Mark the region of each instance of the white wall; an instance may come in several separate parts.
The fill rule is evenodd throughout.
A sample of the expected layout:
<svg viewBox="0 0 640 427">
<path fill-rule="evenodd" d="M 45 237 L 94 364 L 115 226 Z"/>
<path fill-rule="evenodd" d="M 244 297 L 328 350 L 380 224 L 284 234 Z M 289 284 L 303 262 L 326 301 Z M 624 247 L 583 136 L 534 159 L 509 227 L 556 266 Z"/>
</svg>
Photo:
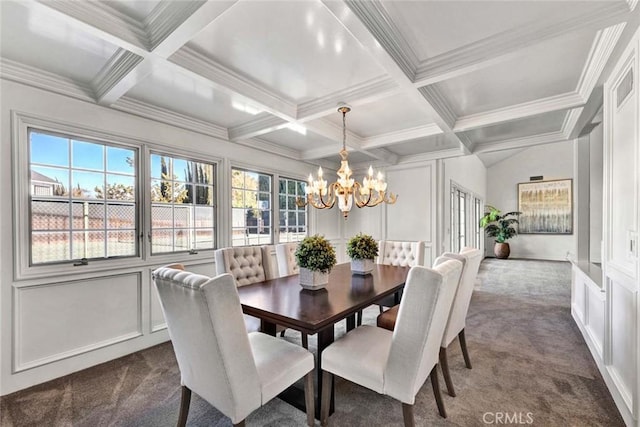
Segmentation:
<svg viewBox="0 0 640 427">
<path fill-rule="evenodd" d="M 441 199 L 443 227 L 442 245 L 440 253 L 451 250 L 451 231 L 450 194 L 451 182 L 473 194 L 486 202 L 487 196 L 487 169 L 479 158 L 474 155 L 453 158 L 442 160 L 444 175 L 444 179 Z M 468 224 L 467 229 L 472 230 L 471 224 Z"/>
<path fill-rule="evenodd" d="M 2 80 L 0 88 L 2 94 L 0 141 L 0 178 L 5 202 L 0 205 L 0 229 L 2 233 L 0 247 L 0 391 L 2 395 L 112 359 L 167 340 L 167 335 L 159 305 L 150 278 L 150 272 L 157 266 L 171 262 L 183 262 L 189 270 L 212 276 L 215 272 L 212 251 L 201 251 L 197 256 L 179 255 L 149 257 L 123 261 L 96 262 L 84 267 L 71 267 L 54 277 L 42 276 L 16 281 L 14 274 L 14 255 L 25 242 L 13 243 L 19 237 L 13 230 L 12 179 L 26 172 L 12 170 L 12 112 L 19 112 L 56 122 L 130 138 L 157 149 L 172 147 L 218 162 L 220 247 L 230 243 L 230 211 L 228 186 L 231 167 L 237 163 L 266 172 L 286 171 L 288 177 L 304 179 L 313 166 L 275 155 L 89 103 Z M 312 221 L 320 223 L 320 231 L 333 229 L 335 221 L 318 222 L 312 212 Z"/>
<path fill-rule="evenodd" d="M 574 178 L 574 140 L 532 147 L 493 165 L 487 171 L 487 195 L 486 202 L 505 212 L 518 210 L 517 189 L 517 183 L 528 182 L 531 176 L 543 176 L 545 180 Z M 511 249 L 511 257 L 520 258 L 556 260 L 565 260 L 568 253 L 576 254 L 576 239 L 575 234 L 569 235 L 544 235 L 533 234 L 519 235 L 509 241 Z M 492 245 L 488 244 L 485 251 L 488 255 L 492 254 Z M 574 227 L 576 216 L 574 211 Z"/>
</svg>

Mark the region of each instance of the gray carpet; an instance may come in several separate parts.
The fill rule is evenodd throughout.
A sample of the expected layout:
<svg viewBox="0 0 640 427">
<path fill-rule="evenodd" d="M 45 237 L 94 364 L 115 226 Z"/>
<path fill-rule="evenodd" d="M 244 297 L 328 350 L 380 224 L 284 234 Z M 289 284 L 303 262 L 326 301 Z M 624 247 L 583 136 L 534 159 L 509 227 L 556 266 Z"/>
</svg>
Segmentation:
<svg viewBox="0 0 640 427">
<path fill-rule="evenodd" d="M 447 395 L 442 380 L 441 386 L 448 415 L 446 420 L 439 417 L 429 381 L 418 393 L 415 408 L 416 424 L 420 426 L 443 425 L 478 426 L 508 415 L 511 424 L 524 424 L 540 426 L 624 426 L 623 422 L 578 330 L 570 316 L 570 268 L 569 263 L 487 259 L 482 264 L 468 316 L 466 333 L 473 369 L 465 369 L 458 342 L 454 342 L 448 350 L 451 373 L 458 395 L 455 399 Z M 1 398 L 0 425 L 5 426 L 174 426 L 177 419 L 179 403 L 179 374 L 170 344 L 167 343 Z M 392 399 L 339 379 L 336 383 L 336 411 L 329 420 L 331 426 L 379 426 L 402 425 L 402 406 Z M 275 398 L 247 419 L 247 426 L 305 426 L 305 414 Z M 192 426 L 230 426 L 230 421 L 201 399 L 194 395 L 188 422 Z M 374 323 L 379 308 L 371 307 L 365 311 L 365 323 Z M 287 331 L 287 339 L 299 343 L 299 333 Z M 337 336 L 345 333 L 343 321 L 337 328 Z M 315 348 L 315 338 L 310 336 L 310 347 Z"/>
</svg>

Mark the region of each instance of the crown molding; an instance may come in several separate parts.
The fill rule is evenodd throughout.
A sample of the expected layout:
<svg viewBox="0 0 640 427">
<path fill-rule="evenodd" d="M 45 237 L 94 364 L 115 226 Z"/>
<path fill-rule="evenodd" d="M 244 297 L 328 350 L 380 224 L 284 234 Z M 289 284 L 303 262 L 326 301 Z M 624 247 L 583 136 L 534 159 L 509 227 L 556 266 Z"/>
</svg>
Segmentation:
<svg viewBox="0 0 640 427">
<path fill-rule="evenodd" d="M 566 137 L 562 131 L 557 131 L 531 136 L 507 140 L 482 143 L 476 143 L 473 154 L 484 153 L 519 148 L 526 148 L 530 146 L 539 145 L 558 142 L 565 141 Z"/>
<path fill-rule="evenodd" d="M 297 113 L 297 108 L 295 104 L 265 89 L 255 82 L 230 70 L 200 53 L 186 46 L 171 56 L 168 63 L 173 64 L 183 72 L 187 72 L 209 85 L 213 85 L 216 89 L 229 94 L 242 96 L 262 109 L 288 121 L 295 121 Z"/>
<path fill-rule="evenodd" d="M 622 1 L 607 3 L 593 11 L 547 25 L 536 22 L 514 29 L 508 30 L 428 59 L 420 63 L 416 68 L 414 83 L 417 87 L 428 85 L 474 71 L 488 66 L 505 59 L 512 55 L 521 55 L 526 53 L 526 48 L 547 40 L 582 29 L 588 28 L 599 29 L 622 21 L 629 12 L 628 6 Z"/>
<path fill-rule="evenodd" d="M 301 151 L 290 148 L 281 146 L 260 138 L 252 138 L 238 141 L 234 141 L 235 143 L 266 152 L 275 154 L 296 160 L 301 160 Z"/>
<path fill-rule="evenodd" d="M 413 81 L 415 77 L 416 69 L 419 62 L 417 56 L 395 25 L 382 4 L 376 0 L 371 1 L 345 0 L 345 3 L 349 8 L 393 59 L 409 80 Z"/>
<path fill-rule="evenodd" d="M 580 94 L 574 92 L 570 92 L 532 101 L 493 110 L 466 116 L 458 118 L 453 129 L 456 132 L 460 132 L 523 118 L 531 116 L 561 110 L 573 108 L 583 105 L 586 102 Z"/>
<path fill-rule="evenodd" d="M 201 31 L 234 5 L 237 1 L 214 2 L 200 1 L 177 1 L 163 0 L 152 12 L 145 22 L 150 40 L 150 50 L 155 54 L 163 58 L 167 58 L 190 41 Z"/>
<path fill-rule="evenodd" d="M 95 95 L 92 88 L 88 85 L 71 79 L 62 77 L 56 74 L 46 71 L 4 58 L 0 58 L 0 78 L 7 80 L 12 81 L 55 93 L 70 97 L 84 101 L 95 102 Z"/>
<path fill-rule="evenodd" d="M 399 157 L 398 155 L 384 148 L 372 148 L 374 149 L 362 150 L 360 151 L 362 152 L 388 164 L 391 165 L 397 164 Z"/>
<path fill-rule="evenodd" d="M 60 1 L 51 1 L 37 0 L 25 4 L 42 6 L 58 12 L 59 17 L 65 21 L 82 25 L 87 32 L 117 46 L 143 56 L 149 51 L 149 40 L 142 24 L 102 2 Z"/>
<path fill-rule="evenodd" d="M 423 138 L 435 135 L 442 134 L 442 131 L 438 125 L 433 123 L 416 127 L 378 135 L 371 137 L 365 138 L 361 148 L 368 150 L 379 147 L 387 146 L 406 141 L 421 138 Z"/>
<path fill-rule="evenodd" d="M 586 102 L 597 83 L 603 70 L 609 59 L 627 23 L 620 23 L 598 32 L 591 47 L 587 60 L 580 77 L 576 90 Z"/>
<path fill-rule="evenodd" d="M 565 139 L 571 139 L 571 136 L 582 114 L 584 107 L 579 107 L 581 108 L 576 108 L 568 111 L 563 122 L 561 129 L 562 134 L 564 135 Z"/>
<path fill-rule="evenodd" d="M 147 31 L 149 42 L 149 50 L 153 51 L 195 12 L 206 3 L 204 0 L 184 2 L 179 2 L 163 0 L 156 6 L 145 20 L 145 26 Z"/>
<path fill-rule="evenodd" d="M 456 121 L 456 115 L 447 100 L 438 88 L 433 85 L 417 88 L 420 93 L 432 107 L 442 120 L 445 122 L 449 129 L 453 129 L 454 124 Z"/>
<path fill-rule="evenodd" d="M 344 90 L 333 93 L 298 105 L 297 110 L 297 117 L 299 121 L 306 121 L 322 117 L 335 112 L 339 103 L 346 102 L 351 106 L 363 105 L 369 103 L 397 94 L 400 90 L 399 84 L 387 76 L 381 76 Z"/>
<path fill-rule="evenodd" d="M 467 154 L 465 151 L 459 148 L 448 148 L 450 149 L 436 150 L 427 152 L 414 155 L 401 156 L 399 159 L 398 164 L 414 163 L 418 162 L 422 162 L 441 159 L 463 156 Z"/>
<path fill-rule="evenodd" d="M 279 117 L 273 116 L 267 113 L 263 113 L 257 118 L 249 122 L 229 128 L 228 132 L 230 140 L 235 141 L 252 138 L 256 139 L 257 136 L 284 128 L 289 122 Z"/>
<path fill-rule="evenodd" d="M 111 108 L 167 124 L 227 141 L 229 140 L 227 129 L 218 125 L 203 120 L 197 119 L 160 107 L 155 106 L 141 101 L 126 97 L 122 97 L 116 103 L 111 106 Z"/>
<path fill-rule="evenodd" d="M 110 105 L 126 92 L 126 90 L 118 95 L 114 92 L 122 92 L 113 90 L 128 74 L 132 72 L 143 59 L 142 57 L 119 47 L 116 52 L 103 67 L 95 77 L 91 83 L 95 93 L 97 102 L 106 105 Z"/>
</svg>

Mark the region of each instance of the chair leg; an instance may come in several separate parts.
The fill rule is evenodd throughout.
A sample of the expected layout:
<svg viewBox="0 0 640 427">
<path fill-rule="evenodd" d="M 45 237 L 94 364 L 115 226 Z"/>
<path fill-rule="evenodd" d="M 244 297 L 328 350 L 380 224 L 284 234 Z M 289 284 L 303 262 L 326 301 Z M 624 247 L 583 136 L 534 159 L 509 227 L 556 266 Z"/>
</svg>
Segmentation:
<svg viewBox="0 0 640 427">
<path fill-rule="evenodd" d="M 330 406 L 332 385 L 333 379 L 333 374 L 323 370 L 322 383 L 321 412 L 320 416 L 321 426 L 327 426 Z"/>
<path fill-rule="evenodd" d="M 177 424 L 178 427 L 185 427 L 187 419 L 189 410 L 191 395 L 191 390 L 185 386 L 181 386 L 181 401 L 178 421 Z"/>
<path fill-rule="evenodd" d="M 382 314 L 384 310 L 382 305 L 379 305 L 379 313 Z"/>
<path fill-rule="evenodd" d="M 314 379 L 313 381 L 314 369 L 305 375 L 305 404 L 307 419 L 307 423 L 309 427 L 313 427 L 315 423 L 315 408 L 314 403 L 315 399 L 314 386 Z"/>
<path fill-rule="evenodd" d="M 301 332 L 301 339 L 303 348 L 308 349 L 308 335 L 305 333 Z"/>
<path fill-rule="evenodd" d="M 241 420 L 241 421 L 235 424 L 232 425 L 235 427 L 245 427 L 245 420 Z"/>
<path fill-rule="evenodd" d="M 404 403 L 402 403 L 403 412 L 404 426 L 407 427 L 413 427 L 415 426 L 413 410 L 413 405 Z"/>
<path fill-rule="evenodd" d="M 440 349 L 439 357 L 441 368 L 445 382 L 447 387 L 448 393 L 450 396 L 455 397 L 456 395 L 451 378 L 448 363 L 447 357 L 446 348 L 442 347 Z"/>
<path fill-rule="evenodd" d="M 357 313 L 357 319 L 356 324 L 357 326 L 361 326 L 362 325 L 363 311 L 361 310 L 360 309 Z"/>
<path fill-rule="evenodd" d="M 435 398 L 439 413 L 443 418 L 447 418 L 446 413 L 439 386 L 439 383 L 437 371 L 437 363 L 433 368 L 429 375 L 431 379 L 432 386 Z"/>
<path fill-rule="evenodd" d="M 287 330 L 282 330 L 280 336 L 283 337 L 285 336 L 285 331 Z"/>
<path fill-rule="evenodd" d="M 470 361 L 469 354 L 467 348 L 465 335 L 464 331 L 464 327 L 458 335 L 466 367 L 469 369 L 473 369 Z"/>
</svg>

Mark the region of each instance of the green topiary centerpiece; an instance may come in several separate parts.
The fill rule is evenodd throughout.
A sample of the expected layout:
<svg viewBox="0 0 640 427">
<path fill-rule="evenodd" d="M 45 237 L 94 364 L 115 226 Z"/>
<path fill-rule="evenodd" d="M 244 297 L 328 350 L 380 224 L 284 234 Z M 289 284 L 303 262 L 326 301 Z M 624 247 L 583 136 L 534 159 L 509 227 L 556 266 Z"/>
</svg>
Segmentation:
<svg viewBox="0 0 640 427">
<path fill-rule="evenodd" d="M 337 262 L 336 257 L 335 250 L 328 240 L 322 236 L 316 234 L 305 238 L 300 242 L 296 250 L 295 255 L 296 260 L 300 268 L 300 283 L 303 288 L 315 290 L 324 288 L 328 282 L 328 273 Z"/>
<path fill-rule="evenodd" d="M 378 254 L 378 243 L 372 236 L 360 233 L 358 233 L 347 242 L 347 254 L 352 259 L 351 264 L 351 269 L 353 273 L 362 274 L 369 274 L 373 269 L 374 265 L 373 261 Z"/>
</svg>

